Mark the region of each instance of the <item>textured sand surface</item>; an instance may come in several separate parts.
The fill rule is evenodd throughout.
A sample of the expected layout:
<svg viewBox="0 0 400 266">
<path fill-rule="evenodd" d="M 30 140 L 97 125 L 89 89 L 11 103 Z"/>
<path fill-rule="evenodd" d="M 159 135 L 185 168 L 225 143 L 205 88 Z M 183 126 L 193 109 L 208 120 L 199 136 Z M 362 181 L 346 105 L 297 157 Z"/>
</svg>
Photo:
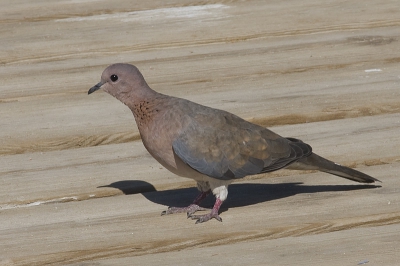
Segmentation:
<svg viewBox="0 0 400 266">
<path fill-rule="evenodd" d="M 23 1 L 4 0 L 0 5 L 0 118 L 0 265 L 228 265 L 396 265 L 400 263 L 400 16 L 397 1 L 181 1 L 107 1 L 103 0 Z M 197 194 L 193 181 L 175 176 L 159 165 L 144 149 L 131 113 L 123 104 L 101 91 L 89 96 L 87 90 L 99 81 L 101 73 L 106 66 L 116 62 L 126 62 L 137 65 L 151 87 L 160 92 L 189 99 L 205 105 L 230 111 L 250 121 L 269 127 L 280 135 L 299 138 L 312 145 L 315 152 L 338 163 L 356 168 L 381 180 L 383 184 L 363 185 L 323 173 L 290 171 L 286 170 L 244 179 L 230 186 L 228 201 L 222 206 L 222 224 L 214 220 L 197 226 L 183 215 L 159 216 L 170 205 L 185 206 Z M 212 206 L 211 197 L 203 205 Z"/>
</svg>

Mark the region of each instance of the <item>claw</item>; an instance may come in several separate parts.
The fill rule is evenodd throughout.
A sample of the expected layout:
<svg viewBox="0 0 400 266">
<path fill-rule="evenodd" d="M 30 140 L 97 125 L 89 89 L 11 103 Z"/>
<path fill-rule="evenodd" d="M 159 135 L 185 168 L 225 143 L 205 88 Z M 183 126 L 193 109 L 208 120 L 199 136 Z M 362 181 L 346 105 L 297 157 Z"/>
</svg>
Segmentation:
<svg viewBox="0 0 400 266">
<path fill-rule="evenodd" d="M 197 206 L 198 205 L 194 205 L 198 207 L 194 208 L 189 208 L 189 212 L 188 210 L 187 215 L 188 217 L 193 215 L 195 212 L 200 211 L 209 211 L 210 209 L 205 208 Z"/>
<path fill-rule="evenodd" d="M 195 224 L 202 223 L 210 220 L 214 218 L 220 222 L 222 222 L 222 218 L 216 212 L 212 211 L 210 213 L 202 215 L 192 215 L 189 217 L 193 220 L 197 220 Z"/>
<path fill-rule="evenodd" d="M 170 207 L 165 211 L 162 212 L 161 215 L 166 215 L 175 213 L 179 213 L 186 212 L 187 214 L 187 218 L 191 218 L 192 220 L 196 220 L 196 224 L 205 222 L 210 220 L 214 218 L 220 222 L 222 222 L 222 218 L 219 215 L 219 209 L 223 202 L 218 198 L 217 198 L 213 208 L 211 209 L 210 213 L 202 215 L 194 215 L 195 212 L 209 210 L 209 209 L 201 207 L 197 204 L 196 203 L 200 200 L 194 200 L 196 201 L 192 204 L 186 207 Z M 200 198 L 207 194 L 208 193 L 203 193 L 198 197 Z"/>
<path fill-rule="evenodd" d="M 186 207 L 169 207 L 165 212 L 164 210 L 161 214 L 161 216 L 170 214 L 187 212 L 188 219 L 192 214 L 193 214 L 198 211 L 200 211 L 209 210 L 209 209 L 201 207 L 195 204 L 192 204 Z"/>
<path fill-rule="evenodd" d="M 218 198 L 217 198 L 213 208 L 210 213 L 202 215 L 191 215 L 190 218 L 194 220 L 198 220 L 196 222 L 196 224 L 205 222 L 210 220 L 213 218 L 214 218 L 219 221 L 222 222 L 222 218 L 218 215 L 221 204 L 222 206 L 222 201 Z"/>
</svg>

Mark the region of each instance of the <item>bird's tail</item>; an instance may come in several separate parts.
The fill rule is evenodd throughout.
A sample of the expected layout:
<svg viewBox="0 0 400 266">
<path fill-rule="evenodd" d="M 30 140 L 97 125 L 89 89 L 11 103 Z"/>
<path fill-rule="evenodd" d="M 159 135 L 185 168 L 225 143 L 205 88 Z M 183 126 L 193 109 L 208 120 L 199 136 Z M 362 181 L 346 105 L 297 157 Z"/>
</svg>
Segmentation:
<svg viewBox="0 0 400 266">
<path fill-rule="evenodd" d="M 310 156 L 303 158 L 299 160 L 287 167 L 288 169 L 299 170 L 317 170 L 335 175 L 341 177 L 354 181 L 362 183 L 366 183 L 381 182 L 381 181 L 368 175 L 356 170 L 352 169 L 348 167 L 337 164 L 322 157 L 314 153 L 313 152 Z"/>
</svg>

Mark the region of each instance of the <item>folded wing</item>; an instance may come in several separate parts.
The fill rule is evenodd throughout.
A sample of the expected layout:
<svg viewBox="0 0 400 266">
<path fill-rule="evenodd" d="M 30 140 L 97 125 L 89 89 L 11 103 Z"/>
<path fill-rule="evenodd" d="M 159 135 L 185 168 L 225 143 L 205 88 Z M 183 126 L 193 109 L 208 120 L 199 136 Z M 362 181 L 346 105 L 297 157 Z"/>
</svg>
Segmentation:
<svg viewBox="0 0 400 266">
<path fill-rule="evenodd" d="M 190 117 L 190 122 L 185 129 L 173 143 L 173 149 L 176 155 L 184 162 L 197 171 L 208 176 L 218 179 L 227 180 L 241 178 L 248 175 L 270 172 L 283 168 L 300 159 L 309 156 L 312 152 L 311 146 L 295 139 L 287 139 L 280 136 L 265 128 L 248 122 L 236 116 L 226 112 L 220 111 L 214 115 L 206 114 L 198 114 L 194 117 Z"/>
</svg>

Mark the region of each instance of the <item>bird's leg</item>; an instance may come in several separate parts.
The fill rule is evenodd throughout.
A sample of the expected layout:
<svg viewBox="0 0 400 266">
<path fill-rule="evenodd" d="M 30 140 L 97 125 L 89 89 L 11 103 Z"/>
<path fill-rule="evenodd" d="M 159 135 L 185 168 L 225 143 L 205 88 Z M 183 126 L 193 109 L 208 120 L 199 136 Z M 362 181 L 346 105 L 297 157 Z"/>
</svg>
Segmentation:
<svg viewBox="0 0 400 266">
<path fill-rule="evenodd" d="M 190 217 L 191 219 L 196 220 L 196 224 L 200 223 L 205 222 L 213 218 L 214 218 L 219 221 L 222 222 L 222 220 L 218 213 L 219 213 L 220 206 L 221 206 L 223 202 L 221 199 L 217 198 L 216 197 L 216 201 L 210 213 L 202 215 L 188 215 L 188 219 Z"/>
<path fill-rule="evenodd" d="M 203 200 L 210 194 L 211 190 L 209 190 L 205 192 L 201 192 L 195 199 L 192 204 L 199 205 L 202 200 Z"/>
<path fill-rule="evenodd" d="M 200 211 L 209 210 L 209 209 L 201 207 L 199 205 L 200 202 L 207 197 L 207 196 L 211 191 L 209 190 L 205 192 L 202 191 L 198 196 L 197 196 L 193 202 L 193 203 L 186 207 L 170 207 L 165 211 L 162 212 L 161 215 L 165 215 L 170 214 L 187 212 L 187 216 L 189 217 L 197 211 Z"/>
</svg>

